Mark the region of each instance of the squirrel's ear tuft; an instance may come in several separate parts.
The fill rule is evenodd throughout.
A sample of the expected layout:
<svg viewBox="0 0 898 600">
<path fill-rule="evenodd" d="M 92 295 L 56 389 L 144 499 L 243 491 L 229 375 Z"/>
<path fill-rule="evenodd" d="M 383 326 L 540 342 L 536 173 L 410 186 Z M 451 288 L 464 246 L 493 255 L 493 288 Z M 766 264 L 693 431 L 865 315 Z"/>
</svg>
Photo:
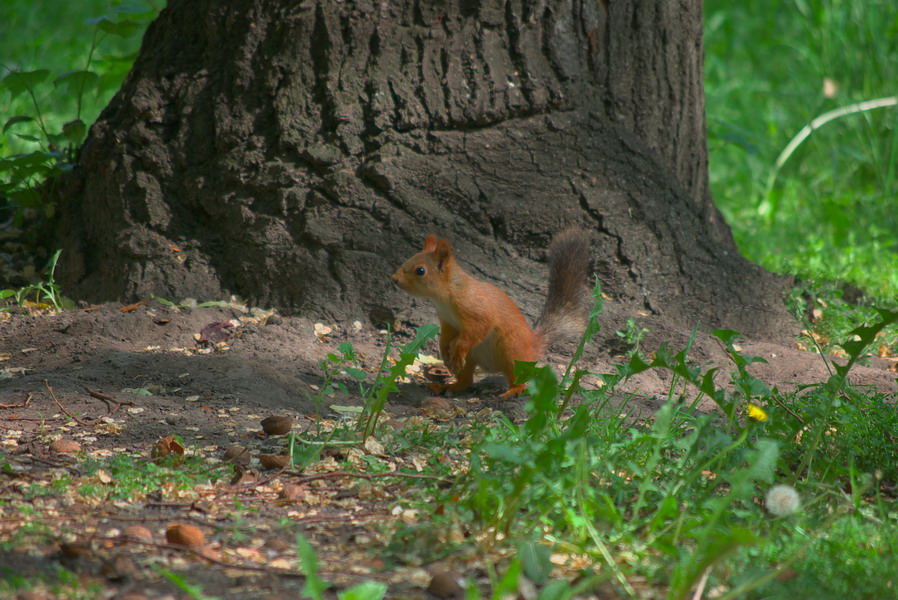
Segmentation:
<svg viewBox="0 0 898 600">
<path fill-rule="evenodd" d="M 434 234 L 430 234 L 425 238 L 424 242 L 423 251 L 426 252 L 432 252 L 436 249 L 438 240 Z"/>
<path fill-rule="evenodd" d="M 436 241 L 434 250 L 432 251 L 434 259 L 437 264 L 438 269 L 442 272 L 444 269 L 445 265 L 452 256 L 452 247 L 449 241 L 442 239 Z"/>
</svg>

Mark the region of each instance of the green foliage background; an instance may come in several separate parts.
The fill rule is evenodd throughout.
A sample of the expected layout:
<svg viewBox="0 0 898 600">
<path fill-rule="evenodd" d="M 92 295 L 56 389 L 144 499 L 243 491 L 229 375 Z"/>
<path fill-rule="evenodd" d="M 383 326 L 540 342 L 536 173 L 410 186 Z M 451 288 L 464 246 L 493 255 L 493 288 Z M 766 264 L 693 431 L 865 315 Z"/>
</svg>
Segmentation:
<svg viewBox="0 0 898 600">
<path fill-rule="evenodd" d="M 824 112 L 856 102 L 898 95 L 898 5 L 891 0 L 842 1 L 838 0 L 764 0 L 748 3 L 707 0 L 705 10 L 706 90 L 712 187 L 716 201 L 725 214 L 745 256 L 773 270 L 827 280 L 842 280 L 857 285 L 881 300 L 896 302 L 898 291 L 898 108 L 885 108 L 838 119 L 816 130 L 785 164 L 769 196 L 765 186 L 778 154 L 804 125 Z"/>
<path fill-rule="evenodd" d="M 61 131 L 62 124 L 77 118 L 78 99 L 69 89 L 53 87 L 52 79 L 67 72 L 90 69 L 99 74 L 98 86 L 84 96 L 80 118 L 89 125 L 95 121 L 100 112 L 120 86 L 131 66 L 139 48 L 141 37 L 139 30 L 127 37 L 105 33 L 87 21 L 106 15 L 111 21 L 132 20 L 146 24 L 148 14 L 155 12 L 153 4 L 146 2 L 114 0 L 80 0 L 76 2 L 36 2 L 25 0 L 4 0 L 0 13 L 0 77 L 6 76 L 10 70 L 29 71 L 46 68 L 51 71 L 50 78 L 34 91 L 49 131 Z M 24 128 L 18 126 L 4 135 L 0 147 L 0 155 L 37 150 L 39 145 L 22 140 L 15 133 L 38 135 L 36 127 Z M 12 116 L 36 116 L 32 100 L 24 94 L 10 101 L 9 93 L 3 90 L 0 117 L 4 123 Z M 91 54 L 92 45 L 97 49 Z"/>
</svg>

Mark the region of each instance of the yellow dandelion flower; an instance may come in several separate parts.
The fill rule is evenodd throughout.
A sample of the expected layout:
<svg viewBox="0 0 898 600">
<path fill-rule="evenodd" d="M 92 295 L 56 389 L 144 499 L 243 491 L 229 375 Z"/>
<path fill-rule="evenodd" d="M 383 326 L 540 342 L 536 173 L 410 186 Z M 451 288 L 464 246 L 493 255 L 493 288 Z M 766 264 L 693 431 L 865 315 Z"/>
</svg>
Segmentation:
<svg viewBox="0 0 898 600">
<path fill-rule="evenodd" d="M 766 412 L 760 407 L 754 404 L 750 403 L 748 405 L 748 415 L 750 418 L 760 422 L 764 422 L 768 420 L 768 416 Z"/>
</svg>

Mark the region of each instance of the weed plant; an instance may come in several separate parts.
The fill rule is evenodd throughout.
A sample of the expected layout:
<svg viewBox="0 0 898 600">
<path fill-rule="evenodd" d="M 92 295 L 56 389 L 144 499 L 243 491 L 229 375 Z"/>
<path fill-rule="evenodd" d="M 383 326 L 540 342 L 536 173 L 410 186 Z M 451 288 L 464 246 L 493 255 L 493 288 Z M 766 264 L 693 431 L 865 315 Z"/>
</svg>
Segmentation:
<svg viewBox="0 0 898 600">
<path fill-rule="evenodd" d="M 26 285 L 16 289 L 0 289 L 0 312 L 12 312 L 15 308 L 24 313 L 30 308 L 52 308 L 58 312 L 71 305 L 70 301 L 62 297 L 61 290 L 55 279 L 55 271 L 61 250 L 57 250 L 51 258 L 45 270 L 45 278 L 37 283 Z"/>
<path fill-rule="evenodd" d="M 576 375 L 559 382 L 551 368 L 522 365 L 530 381 L 529 419 L 519 426 L 500 416 L 482 434 L 470 453 L 470 468 L 450 491 L 445 504 L 452 512 L 442 526 L 462 526 L 466 538 L 491 549 L 512 546 L 515 557 L 504 574 L 520 571 L 536 582 L 548 582 L 550 552 L 592 559 L 579 573 L 578 584 L 611 581 L 625 597 L 639 597 L 633 581 L 648 580 L 667 589 L 668 598 L 700 597 L 707 586 L 719 586 L 723 598 L 774 597 L 797 588 L 779 586 L 778 575 L 797 572 L 806 580 L 829 572 L 845 583 L 865 569 L 879 569 L 892 559 L 875 559 L 853 567 L 841 564 L 833 551 L 807 559 L 813 548 L 850 542 L 877 523 L 888 523 L 892 537 L 896 532 L 894 501 L 881 494 L 881 484 L 895 473 L 873 444 L 898 434 L 895 418 L 886 413 L 887 399 L 850 387 L 847 374 L 882 330 L 898 319 L 898 312 L 879 311 L 879 323 L 855 329 L 843 347 L 850 358 L 846 365 L 832 365 L 834 375 L 825 383 L 784 395 L 751 375 L 749 366 L 764 359 L 741 355 L 734 343 L 739 334 L 725 330 L 713 332 L 727 348 L 734 367 L 729 375 L 691 363 L 687 348 L 675 354 L 663 346 L 648 360 L 635 353 L 612 373 L 602 374 L 603 387 L 585 390 Z M 650 369 L 666 370 L 673 375 L 667 400 L 651 421 L 643 421 L 617 389 L 633 375 Z M 797 501 L 765 507 L 763 495 L 775 484 L 783 485 Z M 714 400 L 724 417 L 697 413 L 693 408 L 703 398 Z M 574 386 L 582 401 L 560 416 L 559 409 L 572 392 Z M 885 579 L 869 582 L 869 589 L 884 595 L 891 584 Z M 817 598 L 843 598 L 841 582 Z M 573 586 L 554 581 L 553 590 L 569 598 Z M 423 535 L 419 532 L 406 540 L 414 549 Z M 863 509 L 872 497 L 879 500 L 875 511 Z M 865 416 L 875 418 L 875 425 L 862 426 Z M 872 546 L 888 549 L 890 543 L 879 541 Z M 580 373 L 573 364 L 567 373 Z"/>
<path fill-rule="evenodd" d="M 364 408 L 359 420 L 359 428 L 363 430 L 365 438 L 373 433 L 386 404 L 389 394 L 399 392 L 397 384 L 398 379 L 405 376 L 407 367 L 413 364 L 421 347 L 429 340 L 436 336 L 440 328 L 434 325 L 427 325 L 416 329 L 416 334 L 413 340 L 399 348 L 399 359 L 394 361 L 390 360 L 390 353 L 392 349 L 392 337 L 389 331 L 383 356 L 375 375 L 374 383 L 363 394 Z"/>
<path fill-rule="evenodd" d="M 114 485 L 104 485 L 82 482 L 78 483 L 78 493 L 83 496 L 108 500 L 126 500 L 130 501 L 161 490 L 175 492 L 192 488 L 204 482 L 212 483 L 232 475 L 233 471 L 231 464 L 210 465 L 198 456 L 179 457 L 175 460 L 150 461 L 144 458 L 123 453 L 108 459 L 101 460 L 87 458 L 82 467 L 88 479 L 101 470 L 109 475 Z M 68 481 L 69 486 L 74 482 Z"/>
</svg>

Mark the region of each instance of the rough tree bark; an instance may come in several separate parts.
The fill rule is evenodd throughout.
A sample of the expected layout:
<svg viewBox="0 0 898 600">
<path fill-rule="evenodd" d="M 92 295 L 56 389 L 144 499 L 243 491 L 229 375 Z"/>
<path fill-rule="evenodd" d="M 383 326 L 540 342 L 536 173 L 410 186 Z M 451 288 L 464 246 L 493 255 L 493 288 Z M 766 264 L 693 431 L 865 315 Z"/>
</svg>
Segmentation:
<svg viewBox="0 0 898 600">
<path fill-rule="evenodd" d="M 67 293 L 93 301 L 147 296 L 218 298 L 234 292 L 255 302 L 335 318 L 364 315 L 379 324 L 408 308 L 410 300 L 391 287 L 388 274 L 419 246 L 426 232 L 449 235 L 462 258 L 480 277 L 501 281 L 532 316 L 545 287 L 544 250 L 553 232 L 575 223 L 594 233 L 593 257 L 606 293 L 627 306 L 671 318 L 685 326 L 726 326 L 751 334 L 772 334 L 783 328 L 782 282 L 742 258 L 711 199 L 708 184 L 702 74 L 701 3 L 577 0 L 405 0 L 332 2 L 323 0 L 173 0 L 150 27 L 131 75 L 91 130 L 78 167 L 61 182 L 59 239 L 65 249 L 60 270 Z"/>
</svg>

